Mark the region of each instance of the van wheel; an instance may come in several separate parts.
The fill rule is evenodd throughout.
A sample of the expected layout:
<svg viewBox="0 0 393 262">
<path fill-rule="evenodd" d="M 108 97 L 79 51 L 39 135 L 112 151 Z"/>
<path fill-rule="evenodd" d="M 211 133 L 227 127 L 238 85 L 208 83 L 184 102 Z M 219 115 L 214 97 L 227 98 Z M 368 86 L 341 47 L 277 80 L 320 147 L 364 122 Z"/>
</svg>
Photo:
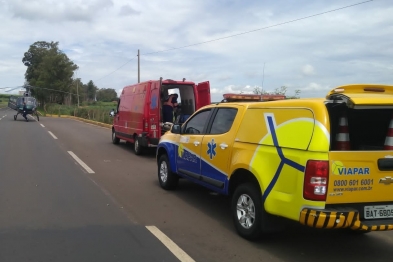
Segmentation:
<svg viewBox="0 0 393 262">
<path fill-rule="evenodd" d="M 159 158 L 158 167 L 158 177 L 160 185 L 163 189 L 170 190 L 172 190 L 176 188 L 178 184 L 179 176 L 174 173 L 171 170 L 167 155 L 165 154 Z"/>
<path fill-rule="evenodd" d="M 112 129 L 112 140 L 113 144 L 119 144 L 120 140 L 116 135 L 114 129 Z"/>
<path fill-rule="evenodd" d="M 234 225 L 239 235 L 247 239 L 252 240 L 256 239 L 260 237 L 262 233 L 263 210 L 262 197 L 259 191 L 256 186 L 251 183 L 246 183 L 238 186 L 235 191 L 232 198 L 231 205 L 231 209 Z"/>
<path fill-rule="evenodd" d="M 140 144 L 138 137 L 135 137 L 134 140 L 134 153 L 137 155 L 141 155 L 143 151 L 143 149 L 141 145 Z"/>
</svg>

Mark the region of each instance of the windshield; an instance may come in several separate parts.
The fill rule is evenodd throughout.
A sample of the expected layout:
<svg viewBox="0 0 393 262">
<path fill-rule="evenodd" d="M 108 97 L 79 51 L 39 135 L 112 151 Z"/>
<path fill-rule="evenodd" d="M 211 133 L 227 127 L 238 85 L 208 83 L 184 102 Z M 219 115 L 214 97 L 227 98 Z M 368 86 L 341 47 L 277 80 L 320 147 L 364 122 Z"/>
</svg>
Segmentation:
<svg viewBox="0 0 393 262">
<path fill-rule="evenodd" d="M 18 98 L 18 104 L 24 105 L 22 104 L 25 102 L 27 106 L 33 106 L 37 103 L 36 102 L 35 98 L 29 97 L 22 97 Z"/>
</svg>

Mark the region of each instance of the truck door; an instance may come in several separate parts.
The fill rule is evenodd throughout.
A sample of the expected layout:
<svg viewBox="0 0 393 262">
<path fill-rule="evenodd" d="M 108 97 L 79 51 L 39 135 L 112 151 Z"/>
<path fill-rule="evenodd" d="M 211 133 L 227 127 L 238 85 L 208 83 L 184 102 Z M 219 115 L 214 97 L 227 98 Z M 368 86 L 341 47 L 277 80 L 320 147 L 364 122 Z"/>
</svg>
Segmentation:
<svg viewBox="0 0 393 262">
<path fill-rule="evenodd" d="M 205 81 L 207 82 L 202 82 L 196 85 L 196 95 L 195 93 L 196 101 L 196 110 L 206 105 L 207 105 L 211 104 L 210 89 L 210 85 L 209 81 Z"/>
<path fill-rule="evenodd" d="M 180 138 L 178 151 L 177 158 L 177 171 L 192 178 L 196 179 L 200 179 L 201 165 L 201 161 L 200 157 L 201 151 L 201 145 L 203 137 L 206 131 L 208 121 L 209 121 L 212 109 L 208 109 L 197 113 L 182 127 L 182 133 Z"/>
<path fill-rule="evenodd" d="M 211 127 L 203 137 L 201 149 L 201 172 L 202 180 L 214 187 L 225 192 L 226 181 L 228 181 L 228 171 L 230 163 L 227 159 L 231 159 L 232 148 L 235 132 L 231 128 L 234 123 L 238 110 L 237 108 L 224 107 L 220 107 L 216 112 L 212 122 Z"/>
</svg>

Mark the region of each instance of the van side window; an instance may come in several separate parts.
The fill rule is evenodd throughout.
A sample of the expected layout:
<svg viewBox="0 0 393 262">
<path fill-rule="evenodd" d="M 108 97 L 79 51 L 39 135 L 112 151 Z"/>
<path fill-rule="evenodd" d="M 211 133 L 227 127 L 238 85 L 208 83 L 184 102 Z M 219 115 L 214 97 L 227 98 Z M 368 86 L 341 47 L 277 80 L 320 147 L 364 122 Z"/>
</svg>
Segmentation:
<svg viewBox="0 0 393 262">
<path fill-rule="evenodd" d="M 236 116 L 238 110 L 235 108 L 219 108 L 217 113 L 212 124 L 210 134 L 221 134 L 225 133 L 229 131 L 233 123 Z"/>
<path fill-rule="evenodd" d="M 182 133 L 187 134 L 202 134 L 204 133 L 204 129 L 208 122 L 211 111 L 210 108 L 209 110 L 205 110 L 200 112 L 192 117 L 186 124 L 183 128 L 184 132 Z"/>
</svg>

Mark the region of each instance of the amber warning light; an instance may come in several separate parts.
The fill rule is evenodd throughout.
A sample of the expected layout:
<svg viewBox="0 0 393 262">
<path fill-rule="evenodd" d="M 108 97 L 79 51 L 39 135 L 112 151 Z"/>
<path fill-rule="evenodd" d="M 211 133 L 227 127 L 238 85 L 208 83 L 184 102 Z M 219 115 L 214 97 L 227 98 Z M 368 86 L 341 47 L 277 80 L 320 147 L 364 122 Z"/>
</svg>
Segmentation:
<svg viewBox="0 0 393 262">
<path fill-rule="evenodd" d="M 269 95 L 263 94 L 265 95 L 251 94 L 223 94 L 224 99 L 229 102 L 236 102 L 245 101 L 243 102 L 252 101 L 268 101 L 283 100 L 286 98 L 285 95 Z"/>
</svg>

